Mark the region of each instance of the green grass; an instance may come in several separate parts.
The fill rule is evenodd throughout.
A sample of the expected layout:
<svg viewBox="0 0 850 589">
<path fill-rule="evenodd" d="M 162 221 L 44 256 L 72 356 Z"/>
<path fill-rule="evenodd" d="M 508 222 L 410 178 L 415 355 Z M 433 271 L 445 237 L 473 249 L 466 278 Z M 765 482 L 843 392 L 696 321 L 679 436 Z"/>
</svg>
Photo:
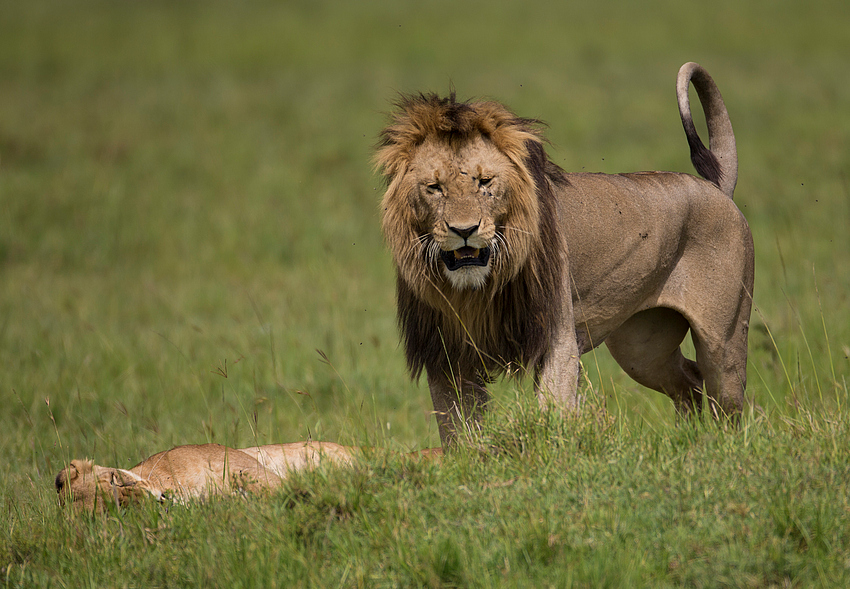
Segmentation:
<svg viewBox="0 0 850 589">
<path fill-rule="evenodd" d="M 0 480 L 0 582 L 13 586 L 409 586 L 840 586 L 848 584 L 848 377 L 850 373 L 850 109 L 850 8 L 844 1 L 687 3 L 413 2 L 16 2 L 0 1 L 0 455 L 9 470 Z M 379 231 L 380 180 L 372 173 L 371 151 L 396 93 L 455 88 L 461 97 L 489 96 L 549 123 L 550 153 L 565 169 L 613 172 L 646 169 L 691 170 L 673 95 L 675 72 L 688 59 L 704 64 L 722 89 L 736 132 L 741 164 L 736 200 L 751 224 L 757 252 L 755 304 L 751 330 L 748 396 L 767 412 L 748 417 L 740 431 L 678 426 L 669 401 L 629 381 L 603 350 L 584 356 L 586 389 L 597 402 L 578 421 L 564 421 L 528 406 L 530 383 L 499 383 L 491 422 L 476 442 L 497 452 L 461 454 L 439 466 L 369 460 L 352 470 L 304 474 L 270 497 L 162 509 L 152 504 L 93 521 L 59 510 L 51 480 L 69 458 L 87 456 L 123 468 L 172 445 L 213 441 L 236 446 L 313 438 L 406 450 L 439 444 L 426 386 L 408 381 L 395 327 L 393 270 Z"/>
<path fill-rule="evenodd" d="M 617 419 L 589 406 L 582 419 L 564 420 L 539 410 L 522 395 L 502 409 L 477 442 L 489 450 L 484 455 L 461 453 L 441 466 L 376 458 L 346 470 L 319 471 L 296 476 L 270 498 L 225 499 L 166 510 L 153 503 L 100 518 L 77 517 L 46 502 L 11 510 L 15 522 L 29 515 L 27 528 L 13 527 L 6 535 L 7 578 L 44 586 L 48 581 L 116 586 L 224 586 L 231 587 L 304 586 L 585 586 L 590 587 L 845 586 L 850 528 L 845 521 L 850 502 L 843 490 L 850 472 L 850 425 L 845 413 L 837 418 L 814 417 L 774 427 L 764 419 L 748 418 L 740 431 L 724 432 L 712 425 L 653 431 L 647 427 L 623 428 Z"/>
</svg>

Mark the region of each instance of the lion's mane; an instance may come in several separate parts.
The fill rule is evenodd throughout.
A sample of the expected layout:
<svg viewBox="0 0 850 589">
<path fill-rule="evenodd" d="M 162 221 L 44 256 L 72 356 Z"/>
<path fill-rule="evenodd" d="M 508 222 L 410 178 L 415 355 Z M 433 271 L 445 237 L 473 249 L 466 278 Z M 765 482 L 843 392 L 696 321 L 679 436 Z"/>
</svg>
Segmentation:
<svg viewBox="0 0 850 589">
<path fill-rule="evenodd" d="M 519 117 L 497 102 L 457 102 L 453 93 L 444 99 L 434 94 L 402 96 L 389 124 L 381 133 L 376 162 L 388 185 L 382 204 L 382 227 L 397 268 L 397 310 L 409 370 L 415 379 L 424 370 L 480 381 L 520 366 L 536 369 L 561 324 L 563 289 L 567 265 L 566 244 L 559 228 L 556 188 L 568 182 L 562 170 L 548 159 L 544 149 L 540 121 Z M 455 290 L 439 272 L 433 271 L 418 245 L 430 229 L 418 223 L 411 192 L 417 187 L 405 177 L 416 148 L 426 141 L 436 141 L 444 150 L 452 150 L 479 136 L 487 140 L 511 161 L 513 172 L 507 186 L 509 209 L 505 217 L 497 220 L 497 230 L 505 246 L 494 254 L 493 269 L 483 288 Z"/>
</svg>

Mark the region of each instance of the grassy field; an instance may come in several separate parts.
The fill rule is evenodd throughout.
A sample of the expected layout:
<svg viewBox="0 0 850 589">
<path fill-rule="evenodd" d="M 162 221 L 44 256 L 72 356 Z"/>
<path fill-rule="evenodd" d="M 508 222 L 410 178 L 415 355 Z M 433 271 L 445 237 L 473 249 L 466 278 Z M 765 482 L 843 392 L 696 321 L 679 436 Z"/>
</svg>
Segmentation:
<svg viewBox="0 0 850 589">
<path fill-rule="evenodd" d="M 0 582 L 10 586 L 221 586 L 834 587 L 850 585 L 850 410 L 847 399 L 850 358 L 850 7 L 845 0 L 720 2 L 446 2 L 65 2 L 0 0 L 0 456 L 8 472 L 0 478 Z M 456 89 L 460 97 L 493 97 L 549 124 L 550 154 L 564 169 L 614 172 L 647 169 L 691 170 L 674 96 L 675 71 L 690 59 L 704 64 L 721 88 L 735 128 L 741 164 L 736 201 L 750 222 L 756 245 L 756 291 L 751 333 L 748 396 L 764 410 L 749 414 L 738 432 L 704 425 L 677 428 L 671 402 L 625 378 L 604 350 L 585 356 L 586 392 L 594 401 L 582 417 L 569 422 L 534 408 L 529 382 L 501 382 L 480 444 L 496 449 L 485 458 L 466 450 L 440 465 L 411 465 L 377 457 L 352 469 L 304 474 L 270 497 L 163 508 L 150 504 L 94 520 L 58 508 L 52 479 L 70 458 L 87 456 L 123 468 L 172 445 L 213 441 L 233 446 L 316 439 L 410 451 L 439 444 L 426 385 L 408 381 L 395 325 L 393 269 L 380 234 L 377 204 L 383 189 L 371 166 L 371 151 L 397 92 Z"/>
</svg>

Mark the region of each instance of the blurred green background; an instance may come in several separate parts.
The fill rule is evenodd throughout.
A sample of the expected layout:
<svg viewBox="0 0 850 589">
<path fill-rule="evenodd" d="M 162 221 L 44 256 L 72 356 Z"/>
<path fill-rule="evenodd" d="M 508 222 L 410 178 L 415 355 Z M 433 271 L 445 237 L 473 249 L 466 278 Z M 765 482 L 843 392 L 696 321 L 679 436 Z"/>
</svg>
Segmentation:
<svg viewBox="0 0 850 589">
<path fill-rule="evenodd" d="M 757 271 L 748 396 L 770 411 L 795 403 L 834 406 L 846 392 L 850 338 L 847 310 L 850 287 L 850 59 L 850 5 L 846 1 L 588 2 L 496 1 L 80 2 L 1 0 L 0 8 L 0 456 L 22 469 L 7 482 L 6 493 L 31 481 L 43 488 L 68 457 L 86 456 L 124 467 L 174 444 L 213 441 L 237 446 L 312 438 L 414 449 L 438 444 L 427 388 L 408 380 L 395 326 L 393 269 L 380 235 L 378 207 L 383 185 L 371 167 L 372 147 L 398 92 L 433 91 L 502 100 L 519 113 L 549 122 L 550 155 L 564 169 L 614 172 L 653 169 L 692 171 L 674 99 L 677 67 L 693 59 L 708 68 L 722 91 L 737 135 L 740 163 L 736 201 L 750 222 L 756 242 Z M 602 350 L 584 357 L 586 376 L 622 419 L 673 422 L 669 401 L 630 382 Z"/>
</svg>

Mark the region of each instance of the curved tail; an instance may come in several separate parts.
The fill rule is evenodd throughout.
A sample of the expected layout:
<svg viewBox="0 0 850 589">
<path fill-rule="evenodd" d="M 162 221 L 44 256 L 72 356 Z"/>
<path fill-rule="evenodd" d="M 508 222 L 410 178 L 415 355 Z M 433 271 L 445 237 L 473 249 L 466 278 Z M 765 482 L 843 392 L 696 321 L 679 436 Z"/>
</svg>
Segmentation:
<svg viewBox="0 0 850 589">
<path fill-rule="evenodd" d="M 732 199 L 737 180 L 738 166 L 736 144 L 732 127 L 726 108 L 719 90 L 706 70 L 696 63 L 690 62 L 683 65 L 678 72 L 677 85 L 677 94 L 679 111 L 690 149 L 692 163 L 701 176 L 715 184 Z M 689 94 L 689 85 L 692 81 L 694 85 L 705 113 L 709 137 L 709 150 L 701 141 L 694 125 L 690 109 Z"/>
</svg>

